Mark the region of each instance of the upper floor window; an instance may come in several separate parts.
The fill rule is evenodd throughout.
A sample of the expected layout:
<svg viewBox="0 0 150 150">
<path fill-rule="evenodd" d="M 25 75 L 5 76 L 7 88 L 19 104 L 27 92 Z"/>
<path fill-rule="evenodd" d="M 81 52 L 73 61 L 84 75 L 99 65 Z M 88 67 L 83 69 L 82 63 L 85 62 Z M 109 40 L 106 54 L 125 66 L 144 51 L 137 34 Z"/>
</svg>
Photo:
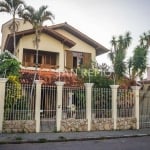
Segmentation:
<svg viewBox="0 0 150 150">
<path fill-rule="evenodd" d="M 57 62 L 57 56 L 58 54 L 53 52 L 39 51 L 38 54 L 38 65 L 41 66 L 46 66 L 48 67 L 55 66 Z M 36 58 L 37 60 L 36 55 L 36 51 L 34 50 L 24 49 L 23 52 L 23 65 L 32 67 L 33 65 L 34 67 L 37 62 Z"/>
<path fill-rule="evenodd" d="M 65 63 L 66 67 L 71 69 L 83 66 L 86 67 L 90 67 L 91 61 L 91 53 L 76 52 L 72 51 L 66 50 L 66 62 L 65 60 L 66 64 Z"/>
<path fill-rule="evenodd" d="M 82 65 L 83 63 L 83 53 L 75 52 L 73 52 L 73 68 L 76 68 Z"/>
<path fill-rule="evenodd" d="M 34 64 L 38 63 L 39 65 L 42 64 L 42 55 L 39 55 L 38 56 L 35 53 L 33 62 Z M 37 59 L 39 59 L 37 60 Z M 37 61 L 38 61 L 38 62 Z"/>
</svg>

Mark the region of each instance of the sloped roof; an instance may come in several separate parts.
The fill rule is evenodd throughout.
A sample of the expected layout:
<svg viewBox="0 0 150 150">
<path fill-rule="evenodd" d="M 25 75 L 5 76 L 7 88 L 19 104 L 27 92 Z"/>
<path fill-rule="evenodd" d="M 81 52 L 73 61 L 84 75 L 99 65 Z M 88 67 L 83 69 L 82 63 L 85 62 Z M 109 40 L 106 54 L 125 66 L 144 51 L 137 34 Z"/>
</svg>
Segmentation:
<svg viewBox="0 0 150 150">
<path fill-rule="evenodd" d="M 81 32 L 67 23 L 66 22 L 64 23 L 58 24 L 50 26 L 48 27 L 55 30 L 59 29 L 63 29 L 67 31 L 80 39 L 92 46 L 96 49 L 96 55 L 98 55 L 108 52 L 109 50 L 97 42 Z"/>
<path fill-rule="evenodd" d="M 56 31 L 46 27 L 43 27 L 41 30 L 41 32 L 53 37 L 63 43 L 69 47 L 71 47 L 75 45 L 76 43 L 68 38 L 57 32 Z M 35 32 L 35 30 L 33 29 L 28 29 L 30 30 L 19 31 L 21 32 L 16 32 L 16 42 L 17 44 L 20 39 L 22 37 L 26 35 L 34 34 Z M 9 34 L 8 34 L 5 44 L 4 50 L 5 49 L 9 49 L 7 50 L 13 51 L 13 33 Z"/>
</svg>

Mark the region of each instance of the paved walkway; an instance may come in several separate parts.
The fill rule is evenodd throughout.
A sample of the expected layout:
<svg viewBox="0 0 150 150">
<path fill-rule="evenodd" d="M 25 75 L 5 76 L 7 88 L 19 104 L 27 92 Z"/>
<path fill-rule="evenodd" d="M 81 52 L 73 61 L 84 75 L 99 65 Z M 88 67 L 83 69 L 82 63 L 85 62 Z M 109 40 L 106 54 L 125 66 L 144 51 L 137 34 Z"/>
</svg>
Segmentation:
<svg viewBox="0 0 150 150">
<path fill-rule="evenodd" d="M 86 132 L 77 132 L 59 133 L 14 133 L 12 134 L 0 133 L 0 144 L 11 143 L 21 143 L 30 142 L 28 143 L 37 142 L 58 142 L 67 141 L 92 140 L 116 138 L 133 137 L 146 136 L 150 136 L 150 128 L 148 129 L 133 130 L 115 131 L 104 131 Z"/>
</svg>

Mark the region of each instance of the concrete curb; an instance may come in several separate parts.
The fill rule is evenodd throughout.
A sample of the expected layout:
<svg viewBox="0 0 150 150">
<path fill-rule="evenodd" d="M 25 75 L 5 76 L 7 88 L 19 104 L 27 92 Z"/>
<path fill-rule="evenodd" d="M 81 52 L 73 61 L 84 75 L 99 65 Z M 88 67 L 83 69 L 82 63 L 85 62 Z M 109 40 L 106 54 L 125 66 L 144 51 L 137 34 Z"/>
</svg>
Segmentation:
<svg viewBox="0 0 150 150">
<path fill-rule="evenodd" d="M 52 139 L 40 138 L 37 140 L 24 140 L 22 139 L 18 140 L 12 139 L 14 140 L 10 140 L 6 139 L 9 141 L 0 141 L 0 144 L 16 144 L 31 143 L 41 143 L 56 142 L 62 142 L 77 141 L 83 141 L 98 140 L 105 140 L 110 139 L 125 138 L 129 138 L 133 137 L 135 138 L 147 136 L 150 136 L 150 134 L 137 134 L 133 135 L 125 135 L 117 136 L 119 135 L 115 136 L 108 136 L 94 137 L 96 138 L 92 137 L 88 137 L 78 138 L 74 138 L 66 139 L 68 138 L 61 136 L 63 137 L 59 137 L 56 139 Z"/>
</svg>

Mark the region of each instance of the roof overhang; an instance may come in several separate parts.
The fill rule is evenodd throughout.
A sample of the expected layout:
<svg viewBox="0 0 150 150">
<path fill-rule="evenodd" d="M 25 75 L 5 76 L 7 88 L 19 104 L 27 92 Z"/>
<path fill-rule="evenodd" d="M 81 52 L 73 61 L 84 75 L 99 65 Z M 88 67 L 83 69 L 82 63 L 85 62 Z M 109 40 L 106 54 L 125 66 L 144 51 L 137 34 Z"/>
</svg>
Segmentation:
<svg viewBox="0 0 150 150">
<path fill-rule="evenodd" d="M 65 45 L 69 47 L 69 48 L 73 47 L 76 43 L 68 38 L 55 31 L 56 30 L 48 29 L 47 27 L 43 27 L 40 31 L 42 33 L 44 33 L 56 39 L 61 42 Z M 21 32 L 16 32 L 16 45 L 19 41 L 21 37 L 22 39 L 22 37 L 27 35 L 34 34 L 35 32 L 35 30 L 33 29 L 28 29 L 30 30 L 19 31 Z M 13 33 L 9 34 L 8 34 L 5 44 L 4 48 L 6 51 L 6 49 L 12 52 L 13 50 Z"/>
<path fill-rule="evenodd" d="M 63 29 L 69 32 L 83 41 L 87 43 L 96 49 L 96 56 L 101 55 L 99 54 L 103 54 L 109 51 L 109 50 L 97 42 L 81 32 L 73 27 L 67 23 L 63 23 L 59 24 L 50 26 L 48 27 L 51 28 L 55 30 L 59 29 Z"/>
</svg>

